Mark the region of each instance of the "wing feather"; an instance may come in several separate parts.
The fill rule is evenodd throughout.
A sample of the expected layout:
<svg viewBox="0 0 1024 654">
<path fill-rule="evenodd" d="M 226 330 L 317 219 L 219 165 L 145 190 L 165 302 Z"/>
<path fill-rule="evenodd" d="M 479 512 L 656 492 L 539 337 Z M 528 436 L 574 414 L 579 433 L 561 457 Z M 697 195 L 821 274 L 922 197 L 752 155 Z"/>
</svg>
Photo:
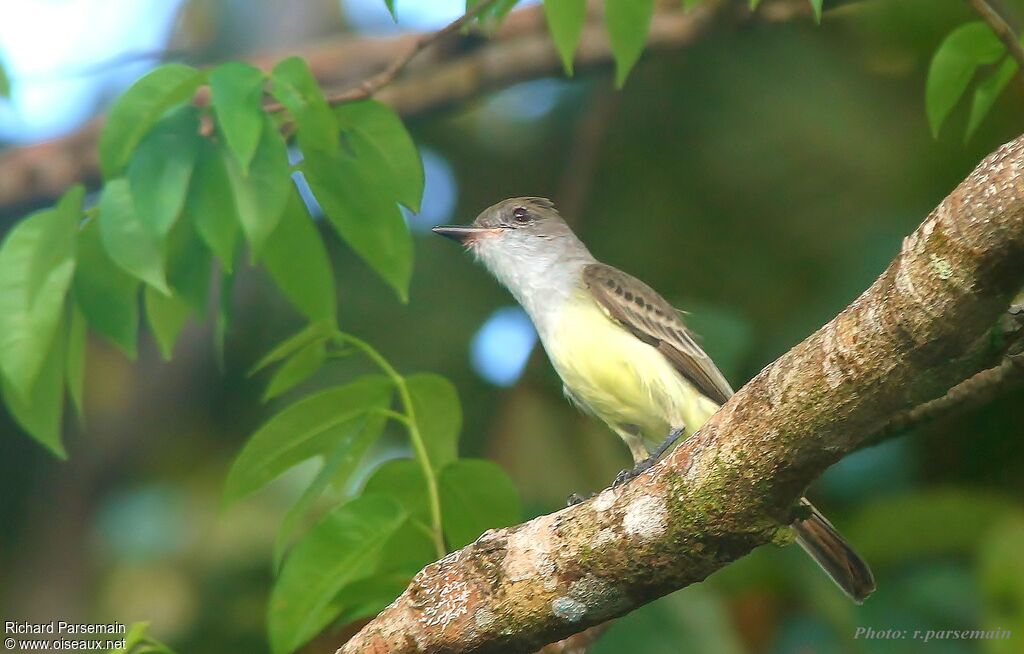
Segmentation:
<svg viewBox="0 0 1024 654">
<path fill-rule="evenodd" d="M 583 279 L 591 293 L 608 315 L 640 339 L 654 347 L 693 385 L 710 399 L 718 404 L 723 403 L 735 392 L 710 358 L 697 344 L 675 309 L 655 291 L 639 280 L 608 265 L 596 263 L 584 267 Z"/>
</svg>

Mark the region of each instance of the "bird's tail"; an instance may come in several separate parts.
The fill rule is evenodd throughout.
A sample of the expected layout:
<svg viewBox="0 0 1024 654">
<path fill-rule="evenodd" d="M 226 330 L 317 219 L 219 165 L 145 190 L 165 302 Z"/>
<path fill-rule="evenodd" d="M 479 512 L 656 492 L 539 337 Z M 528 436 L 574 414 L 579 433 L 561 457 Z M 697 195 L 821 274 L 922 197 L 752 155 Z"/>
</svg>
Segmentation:
<svg viewBox="0 0 1024 654">
<path fill-rule="evenodd" d="M 804 498 L 800 502 L 811 510 L 810 517 L 797 521 L 792 525 L 796 534 L 796 539 L 799 544 L 849 597 L 859 604 L 875 590 L 875 582 L 870 568 L 833 526 L 809 501 Z"/>
</svg>

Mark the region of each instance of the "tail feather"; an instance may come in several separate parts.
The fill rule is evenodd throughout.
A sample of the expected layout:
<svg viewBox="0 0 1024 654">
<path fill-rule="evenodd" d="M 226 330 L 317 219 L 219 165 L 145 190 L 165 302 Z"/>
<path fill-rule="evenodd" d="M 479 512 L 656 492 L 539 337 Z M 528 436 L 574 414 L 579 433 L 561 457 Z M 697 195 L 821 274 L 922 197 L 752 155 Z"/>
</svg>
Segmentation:
<svg viewBox="0 0 1024 654">
<path fill-rule="evenodd" d="M 809 518 L 796 521 L 793 525 L 797 541 L 801 546 L 848 596 L 859 604 L 875 590 L 875 582 L 869 566 L 854 550 L 825 517 L 805 498 L 800 502 L 812 511 Z"/>
</svg>

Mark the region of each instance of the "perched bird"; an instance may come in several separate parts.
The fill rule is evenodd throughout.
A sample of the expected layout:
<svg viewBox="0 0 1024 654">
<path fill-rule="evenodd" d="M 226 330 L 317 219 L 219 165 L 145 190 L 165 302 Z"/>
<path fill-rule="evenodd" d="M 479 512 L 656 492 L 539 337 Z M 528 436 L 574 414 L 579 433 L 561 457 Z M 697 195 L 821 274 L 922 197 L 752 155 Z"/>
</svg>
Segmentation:
<svg viewBox="0 0 1024 654">
<path fill-rule="evenodd" d="M 550 360 L 562 380 L 565 396 L 582 410 L 600 419 L 625 441 L 637 467 L 619 476 L 618 483 L 651 466 L 680 436 L 695 432 L 735 392 L 707 354 L 698 346 L 676 309 L 642 281 L 595 259 L 546 198 L 524 197 L 505 200 L 485 210 L 469 226 L 437 226 L 433 231 L 464 244 L 514 296 L 530 316 Z M 859 603 L 876 588 L 869 567 L 835 529 L 805 498 L 801 500 L 810 515 L 793 523 L 798 543 L 806 550 L 848 596 Z"/>
</svg>

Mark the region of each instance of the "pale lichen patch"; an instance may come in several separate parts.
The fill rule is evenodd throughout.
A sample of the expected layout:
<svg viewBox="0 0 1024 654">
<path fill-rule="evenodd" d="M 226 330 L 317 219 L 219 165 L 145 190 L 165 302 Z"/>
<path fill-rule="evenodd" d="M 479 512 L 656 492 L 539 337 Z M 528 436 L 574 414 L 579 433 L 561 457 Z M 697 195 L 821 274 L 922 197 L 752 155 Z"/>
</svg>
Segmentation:
<svg viewBox="0 0 1024 654">
<path fill-rule="evenodd" d="M 600 530 L 595 536 L 593 542 L 593 547 L 599 547 L 614 541 L 616 538 L 615 532 L 611 529 L 606 528 Z"/>
<path fill-rule="evenodd" d="M 568 596 L 583 605 L 588 618 L 602 618 L 612 616 L 623 607 L 623 603 L 628 601 L 619 588 L 605 580 L 589 574 L 571 583 Z"/>
<path fill-rule="evenodd" d="M 628 506 L 624 515 L 622 525 L 626 534 L 637 537 L 641 540 L 654 540 L 664 533 L 667 527 L 667 511 L 662 497 L 651 495 L 645 495 L 636 499 Z"/>
<path fill-rule="evenodd" d="M 930 266 L 933 272 L 942 280 L 948 280 L 953 277 L 954 271 L 953 267 L 947 259 L 940 257 L 934 254 L 930 254 Z"/>
<path fill-rule="evenodd" d="M 618 495 L 616 489 L 608 488 L 603 491 L 595 498 L 591 504 L 594 511 L 601 512 L 605 511 L 612 507 Z"/>
<path fill-rule="evenodd" d="M 556 568 L 552 555 L 552 530 L 553 516 L 543 516 L 528 523 L 522 528 L 509 535 L 502 567 L 505 575 L 511 583 L 533 579 L 544 579 L 547 586 L 549 579 L 551 584 L 557 584 L 555 577 Z"/>
<path fill-rule="evenodd" d="M 488 607 L 484 606 L 476 610 L 474 614 L 474 623 L 478 631 L 485 632 L 491 631 L 494 627 L 497 621 L 497 616 Z"/>
<path fill-rule="evenodd" d="M 552 610 L 554 615 L 569 622 L 577 622 L 583 618 L 586 613 L 586 606 L 581 602 L 570 597 L 557 597 L 551 602 Z"/>
<path fill-rule="evenodd" d="M 823 353 L 822 362 L 826 382 L 831 389 L 835 389 L 842 384 L 846 377 L 839 357 L 836 330 L 833 325 L 829 325 L 824 331 L 822 342 L 822 349 Z"/>
</svg>

